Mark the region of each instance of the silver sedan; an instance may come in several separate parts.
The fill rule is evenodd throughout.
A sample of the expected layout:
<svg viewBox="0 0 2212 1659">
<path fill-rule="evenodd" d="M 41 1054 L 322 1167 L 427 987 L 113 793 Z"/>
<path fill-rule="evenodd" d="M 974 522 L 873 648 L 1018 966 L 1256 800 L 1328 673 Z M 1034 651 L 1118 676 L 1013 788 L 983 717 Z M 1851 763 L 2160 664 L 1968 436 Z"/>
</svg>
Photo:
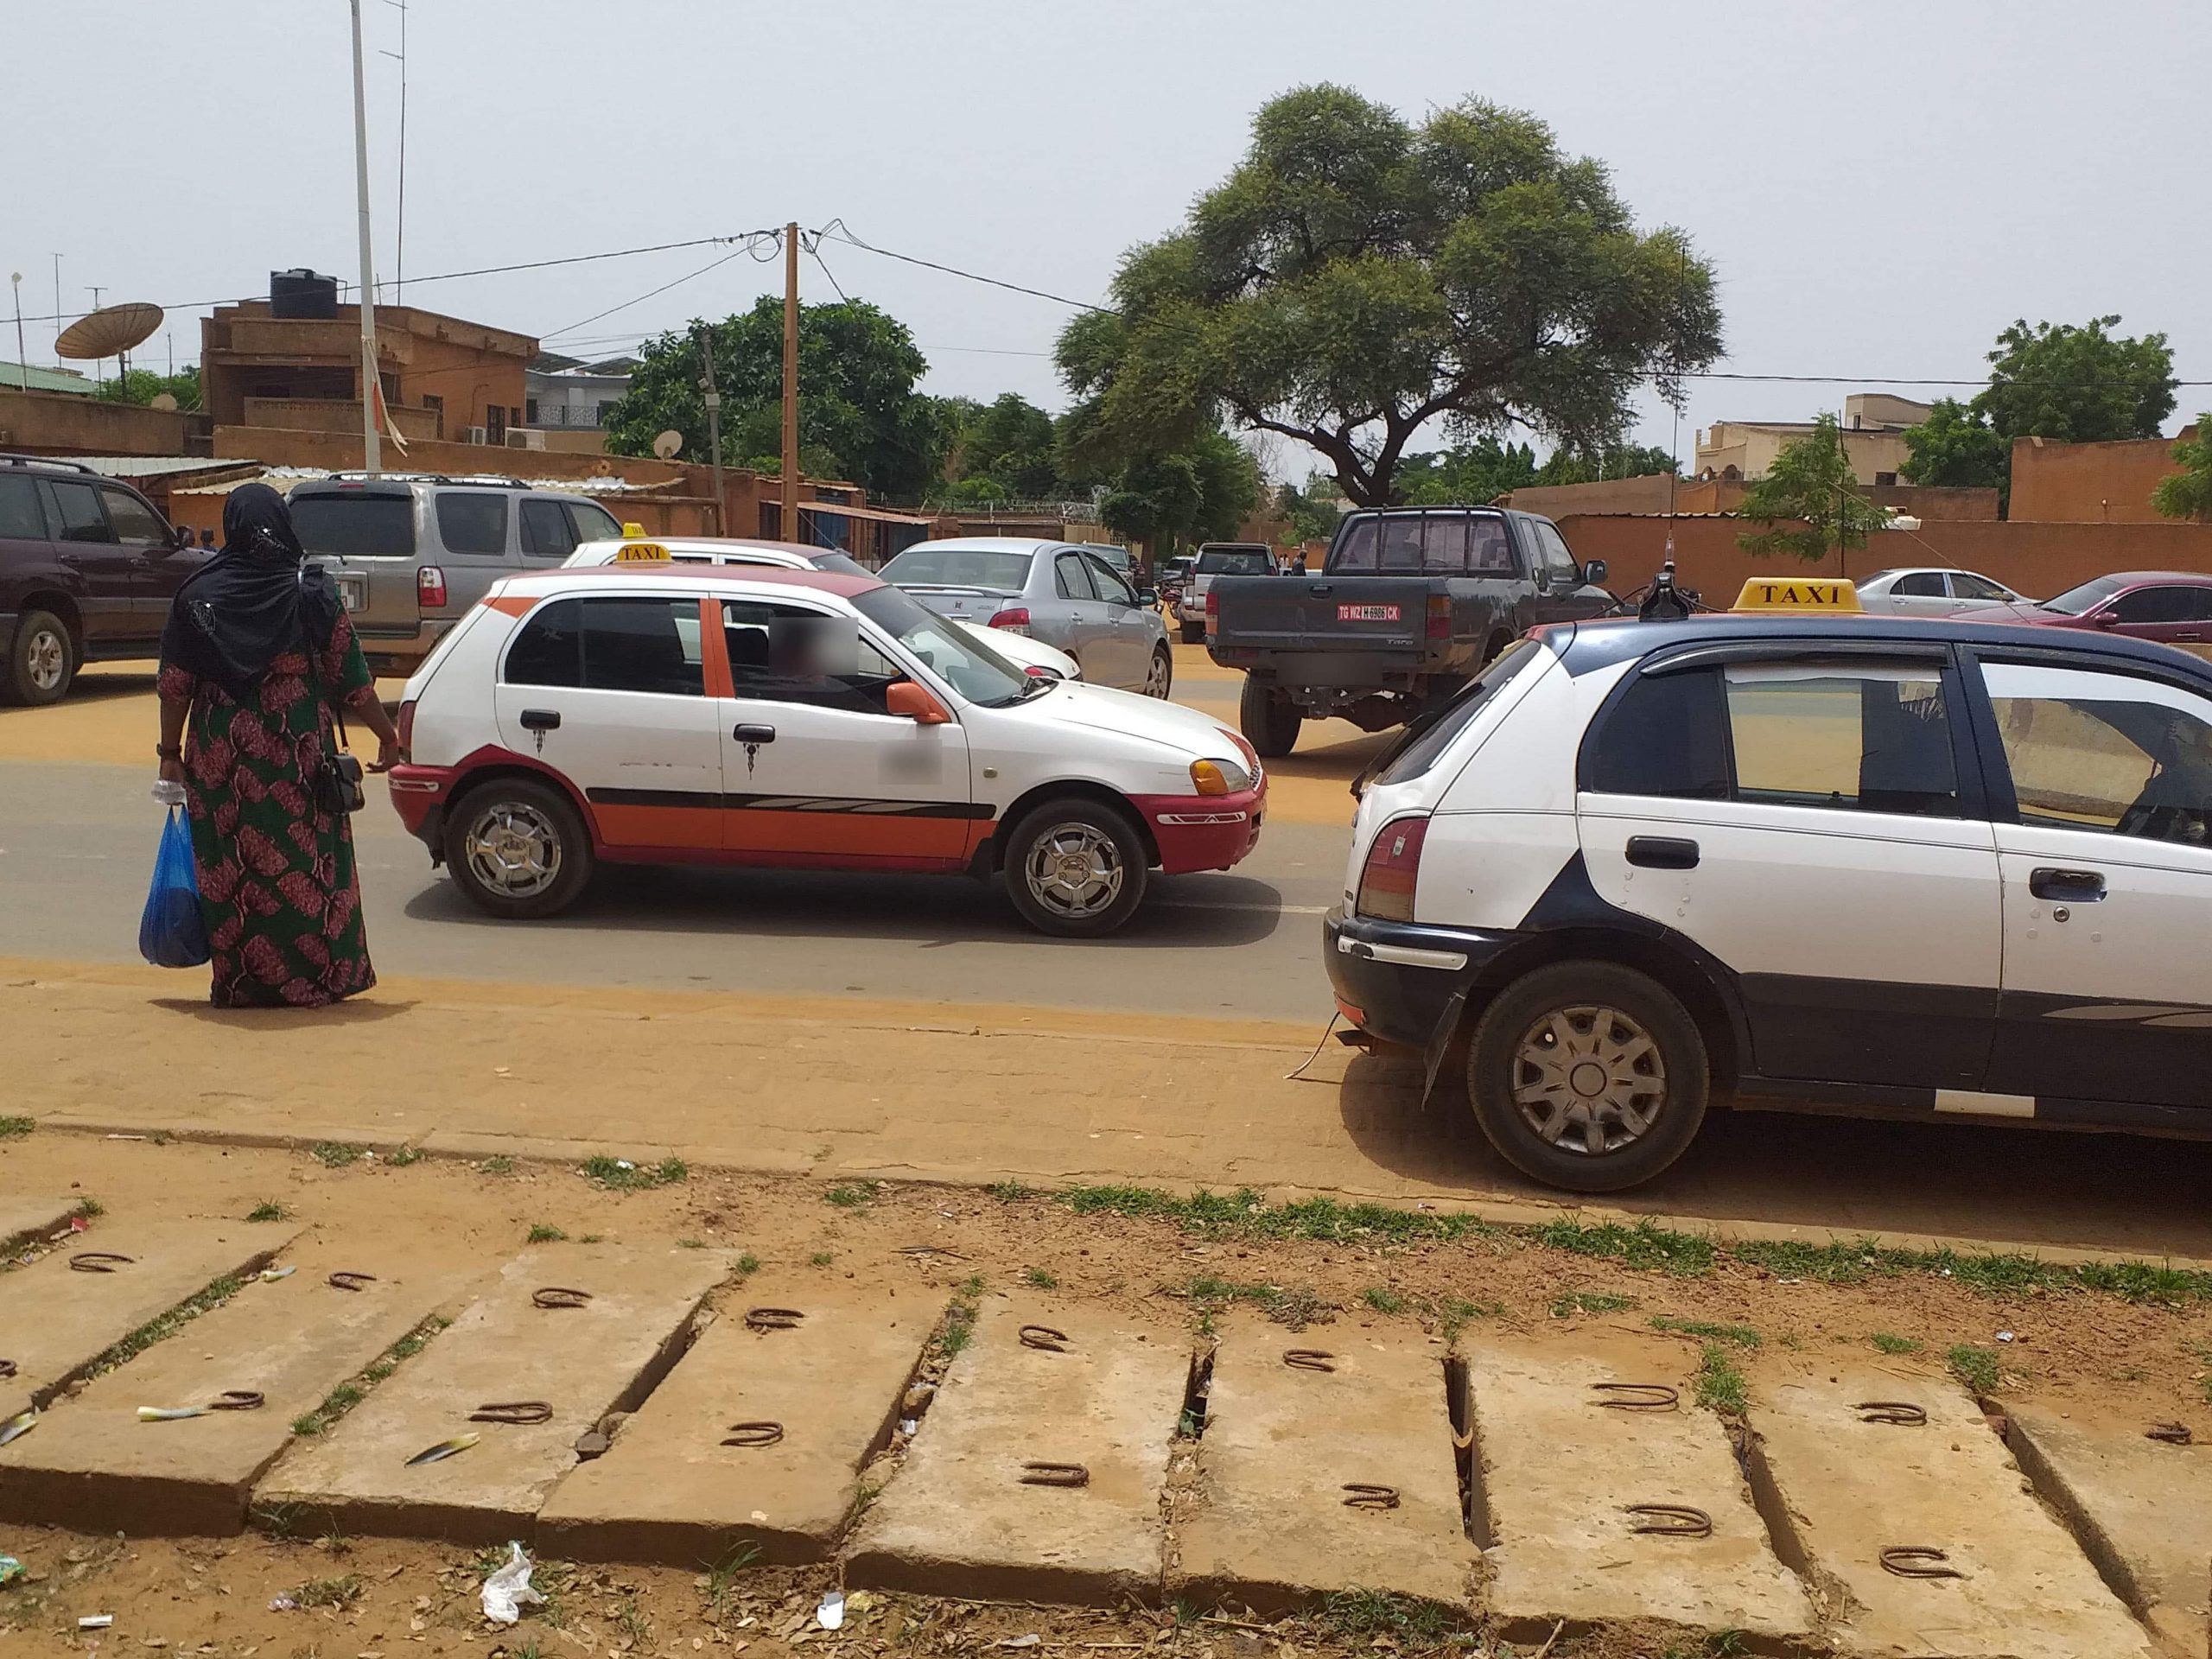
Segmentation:
<svg viewBox="0 0 2212 1659">
<path fill-rule="evenodd" d="M 1928 567 L 1885 570 L 1855 583 L 1862 608 L 1872 613 L 1910 615 L 1940 616 L 2022 601 L 2019 595 L 2003 584 L 1974 572 L 1948 568 Z"/>
<path fill-rule="evenodd" d="M 913 594 L 931 609 L 957 620 L 1027 635 L 1076 658 L 1085 681 L 1165 698 L 1172 689 L 1173 661 L 1164 621 L 1154 604 L 1140 594 L 1093 548 L 1029 538 L 966 537 L 918 543 L 893 557 L 878 572 L 881 578 Z"/>
</svg>

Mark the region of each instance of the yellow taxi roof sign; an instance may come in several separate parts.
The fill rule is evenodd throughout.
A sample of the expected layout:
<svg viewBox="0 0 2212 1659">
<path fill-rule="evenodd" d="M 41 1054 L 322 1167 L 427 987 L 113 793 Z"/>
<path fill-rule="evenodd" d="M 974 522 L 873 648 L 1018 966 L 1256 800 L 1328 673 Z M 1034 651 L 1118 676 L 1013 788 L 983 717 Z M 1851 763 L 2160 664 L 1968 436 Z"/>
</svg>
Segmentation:
<svg viewBox="0 0 2212 1659">
<path fill-rule="evenodd" d="M 615 563 L 671 563 L 671 553 L 665 545 L 654 542 L 626 540 L 617 550 Z"/>
<path fill-rule="evenodd" d="M 1802 577 L 1754 577 L 1745 581 L 1733 609 L 1738 612 L 1800 613 L 1864 613 L 1853 582 L 1847 578 Z"/>
<path fill-rule="evenodd" d="M 622 527 L 622 537 L 626 539 L 636 539 L 642 538 L 645 533 L 643 524 L 634 522 L 626 522 Z"/>
</svg>

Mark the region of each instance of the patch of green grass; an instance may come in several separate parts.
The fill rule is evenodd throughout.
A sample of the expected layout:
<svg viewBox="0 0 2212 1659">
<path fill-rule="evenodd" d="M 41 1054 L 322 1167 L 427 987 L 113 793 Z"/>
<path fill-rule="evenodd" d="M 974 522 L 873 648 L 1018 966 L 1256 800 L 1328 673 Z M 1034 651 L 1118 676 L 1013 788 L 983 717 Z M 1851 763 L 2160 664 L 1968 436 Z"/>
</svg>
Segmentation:
<svg viewBox="0 0 2212 1659">
<path fill-rule="evenodd" d="M 385 1353 L 356 1377 L 332 1388 L 318 1408 L 294 1420 L 290 1428 L 296 1435 L 308 1439 L 325 1433 L 364 1400 L 370 1390 L 389 1378 L 402 1363 L 419 1354 L 451 1321 L 435 1316 L 393 1344 Z"/>
<path fill-rule="evenodd" d="M 830 1188 L 825 1195 L 826 1201 L 834 1206 L 849 1209 L 861 1207 L 874 1201 L 881 1190 L 881 1182 L 874 1180 L 864 1180 L 857 1182 L 840 1184 Z"/>
<path fill-rule="evenodd" d="M 410 1146 L 403 1146 L 390 1154 L 387 1162 L 393 1167 L 406 1167 L 421 1161 L 424 1155 L 420 1148 Z"/>
<path fill-rule="evenodd" d="M 1712 1273 L 1717 1252 L 1710 1238 L 1660 1227 L 1646 1220 L 1629 1228 L 1615 1224 L 1587 1225 L 1562 1220 L 1537 1226 L 1529 1234 L 1536 1242 L 1577 1255 L 1621 1261 L 1632 1268 L 1661 1270 L 1681 1276 L 1702 1276 Z"/>
<path fill-rule="evenodd" d="M 1921 1351 L 1924 1344 L 1920 1339 L 1904 1337 L 1888 1332 L 1875 1332 L 1868 1338 L 1874 1348 L 1884 1355 L 1897 1356 L 1910 1355 Z"/>
<path fill-rule="evenodd" d="M 1726 1415 L 1742 1415 L 1748 1407 L 1748 1383 L 1723 1344 L 1709 1341 L 1701 1351 L 1696 1394 L 1699 1404 Z"/>
<path fill-rule="evenodd" d="M 271 1200 L 263 1202 L 249 1211 L 245 1219 L 249 1223 L 270 1223 L 281 1222 L 289 1218 L 289 1212 L 281 1203 Z"/>
<path fill-rule="evenodd" d="M 1384 1637 L 1383 1645 L 1433 1645 L 1442 1640 L 1452 1622 L 1446 1611 L 1433 1603 L 1372 1590 L 1351 1588 L 1330 1594 L 1314 1615 L 1314 1622 L 1323 1633 L 1341 1641 L 1372 1646 Z"/>
<path fill-rule="evenodd" d="M 684 1181 L 689 1174 L 688 1166 L 682 1159 L 671 1156 L 652 1165 L 642 1165 L 599 1154 L 587 1160 L 582 1169 L 586 1178 L 607 1190 L 623 1192 L 642 1191 Z"/>
<path fill-rule="evenodd" d="M 346 1574 L 340 1577 L 308 1580 L 296 1587 L 291 1597 L 302 1608 L 327 1607 L 342 1610 L 352 1606 L 362 1598 L 366 1586 L 359 1574 Z"/>
<path fill-rule="evenodd" d="M 736 1268 L 740 1274 L 748 1276 L 757 1272 L 760 1265 L 760 1259 L 752 1251 L 747 1251 L 737 1259 Z"/>
<path fill-rule="evenodd" d="M 35 1128 L 34 1119 L 22 1116 L 0 1116 L 0 1140 L 20 1138 L 31 1135 Z"/>
<path fill-rule="evenodd" d="M 1310 1288 L 1233 1281 L 1209 1275 L 1198 1275 L 1189 1281 L 1184 1289 L 1185 1299 L 1200 1307 L 1203 1330 L 1211 1333 L 1213 1315 L 1230 1302 L 1244 1302 L 1258 1307 L 1268 1319 L 1300 1332 L 1310 1324 L 1328 1319 L 1336 1309 Z"/>
<path fill-rule="evenodd" d="M 1949 1368 L 1961 1382 L 1979 1396 L 1993 1394 L 1999 1386 L 2000 1370 L 1999 1357 L 1993 1350 L 1970 1344 L 1959 1344 L 1947 1350 L 1946 1358 Z"/>
<path fill-rule="evenodd" d="M 1781 1277 L 1849 1284 L 1912 1274 L 1946 1277 L 1986 1295 L 2017 1295 L 2037 1292 L 2094 1291 L 2115 1295 L 2126 1301 L 2178 1306 L 2212 1300 L 2212 1274 L 2137 1262 L 2058 1264 L 2017 1253 L 1960 1253 L 1953 1250 L 1918 1251 L 1884 1248 L 1862 1239 L 1821 1245 L 1786 1241 L 1746 1241 L 1730 1247 L 1733 1258 Z"/>
<path fill-rule="evenodd" d="M 705 1241 L 696 1237 L 683 1237 L 677 1241 L 678 1248 L 694 1250 L 700 1250 L 708 1248 Z"/>
<path fill-rule="evenodd" d="M 616 1623 L 628 1637 L 632 1644 L 642 1649 L 651 1640 L 652 1624 L 650 1618 L 639 1606 L 634 1595 L 625 1596 L 614 1616 Z"/>
<path fill-rule="evenodd" d="M 1058 1278 L 1046 1269 L 1033 1266 L 1026 1269 L 1024 1276 L 1025 1282 L 1032 1287 L 1042 1290 L 1052 1290 L 1058 1287 Z"/>
<path fill-rule="evenodd" d="M 1675 1319 L 1668 1316 L 1656 1316 L 1649 1321 L 1653 1329 L 1662 1332 L 1695 1337 L 1710 1341 L 1726 1343 L 1744 1349 L 1756 1349 L 1761 1346 L 1760 1332 L 1748 1325 Z"/>
<path fill-rule="evenodd" d="M 1369 1307 L 1378 1313 L 1393 1315 L 1404 1312 L 1408 1305 L 1408 1297 L 1389 1287 L 1368 1287 L 1362 1294 L 1363 1300 Z"/>
<path fill-rule="evenodd" d="M 810 1266 L 824 1267 L 830 1265 L 835 1260 L 835 1255 L 832 1251 L 823 1250 L 812 1253 L 809 1258 Z"/>
<path fill-rule="evenodd" d="M 563 1230 L 550 1224 L 537 1223 L 531 1226 L 526 1236 L 526 1243 L 536 1243 L 553 1242 L 566 1242 L 569 1236 Z"/>
<path fill-rule="evenodd" d="M 708 1567 L 702 1596 L 709 1612 L 717 1622 L 724 1617 L 738 1592 L 741 1574 L 758 1562 L 761 1553 L 759 1545 L 748 1542 L 734 1549 L 729 1554 Z"/>
<path fill-rule="evenodd" d="M 483 1159 L 477 1166 L 480 1173 L 494 1176 L 505 1177 L 512 1173 L 515 1167 L 512 1159 L 505 1154 L 494 1154 Z"/>
<path fill-rule="evenodd" d="M 310 1155 L 327 1167 L 336 1169 L 348 1166 L 359 1161 L 365 1155 L 367 1148 L 349 1143 L 319 1141 L 308 1147 Z"/>
<path fill-rule="evenodd" d="M 603 1242 L 603 1235 L 596 1233 L 588 1233 L 582 1236 L 576 1242 L 587 1245 L 597 1244 Z"/>
<path fill-rule="evenodd" d="M 1578 1292 L 1555 1297 L 1549 1305 L 1550 1316 L 1557 1319 L 1603 1314 L 1634 1309 L 1639 1305 L 1636 1297 L 1612 1294 Z"/>
<path fill-rule="evenodd" d="M 935 1341 L 939 1353 L 948 1361 L 964 1351 L 972 1342 L 974 1325 L 984 1285 L 982 1276 L 976 1274 L 960 1282 L 946 1311 L 942 1329 Z"/>
<path fill-rule="evenodd" d="M 1014 1203 L 1037 1197 L 1035 1191 L 1017 1181 L 1004 1180 L 989 1184 L 986 1190 L 991 1196 L 1003 1203 Z"/>
<path fill-rule="evenodd" d="M 86 1197 L 79 1201 L 74 1207 L 75 1213 L 87 1219 L 98 1218 L 106 1213 L 105 1206 L 94 1198 Z"/>
<path fill-rule="evenodd" d="M 130 1332 L 99 1356 L 86 1371 L 86 1377 L 97 1376 L 125 1363 L 180 1331 L 185 1325 L 218 1306 L 238 1293 L 245 1282 L 239 1277 L 226 1274 L 168 1312 Z"/>
<path fill-rule="evenodd" d="M 1446 1299 L 1433 1309 L 1438 1319 L 1440 1333 L 1447 1344 L 1454 1343 L 1471 1321 L 1478 1317 L 1497 1317 L 1504 1313 L 1503 1304 L 1495 1302 L 1478 1302 L 1454 1295 Z"/>
<path fill-rule="evenodd" d="M 1249 1187 L 1225 1195 L 1202 1191 L 1186 1198 L 1154 1188 L 1128 1185 L 1081 1185 L 1062 1191 L 1056 1198 L 1078 1214 L 1109 1214 L 1171 1223 L 1191 1233 L 1209 1238 L 1308 1239 L 1332 1242 L 1429 1242 L 1498 1236 L 1502 1230 L 1464 1212 L 1414 1212 L 1372 1203 L 1345 1205 L 1325 1198 L 1272 1205 Z"/>
</svg>

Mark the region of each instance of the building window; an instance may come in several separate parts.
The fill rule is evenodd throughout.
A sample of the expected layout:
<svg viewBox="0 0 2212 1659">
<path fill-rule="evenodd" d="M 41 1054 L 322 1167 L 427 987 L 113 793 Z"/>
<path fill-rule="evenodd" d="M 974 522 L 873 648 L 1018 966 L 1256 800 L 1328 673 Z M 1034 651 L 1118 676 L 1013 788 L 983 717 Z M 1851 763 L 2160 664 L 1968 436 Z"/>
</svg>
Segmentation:
<svg viewBox="0 0 2212 1659">
<path fill-rule="evenodd" d="M 1873 482 L 1877 487 L 1893 487 L 1897 486 L 1899 478 L 1896 472 L 1882 472 L 1878 471 L 1875 474 Z"/>
<path fill-rule="evenodd" d="M 539 401 L 535 397 L 528 397 L 525 404 L 525 424 L 535 428 L 539 423 L 540 410 Z"/>
<path fill-rule="evenodd" d="M 593 423 L 594 426 L 604 427 L 619 400 L 600 400 L 596 404 Z"/>
</svg>

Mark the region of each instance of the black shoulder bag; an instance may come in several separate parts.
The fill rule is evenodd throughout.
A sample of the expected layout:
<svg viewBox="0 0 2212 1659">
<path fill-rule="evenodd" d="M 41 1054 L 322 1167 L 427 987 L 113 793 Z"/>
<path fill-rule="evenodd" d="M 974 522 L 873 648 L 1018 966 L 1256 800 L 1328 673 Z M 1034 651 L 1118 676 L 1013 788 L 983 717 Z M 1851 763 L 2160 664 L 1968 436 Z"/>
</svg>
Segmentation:
<svg viewBox="0 0 2212 1659">
<path fill-rule="evenodd" d="M 334 817 L 356 812 L 365 804 L 363 766 L 358 758 L 340 748 L 341 742 L 350 743 L 341 701 L 331 701 L 337 735 L 323 733 L 319 712 L 325 699 L 318 663 L 319 651 L 308 633 L 303 568 L 299 579 L 302 587 L 301 632 L 307 662 L 308 686 L 316 702 L 318 731 L 323 734 L 316 767 L 308 781 L 310 797 L 318 810 Z"/>
</svg>

